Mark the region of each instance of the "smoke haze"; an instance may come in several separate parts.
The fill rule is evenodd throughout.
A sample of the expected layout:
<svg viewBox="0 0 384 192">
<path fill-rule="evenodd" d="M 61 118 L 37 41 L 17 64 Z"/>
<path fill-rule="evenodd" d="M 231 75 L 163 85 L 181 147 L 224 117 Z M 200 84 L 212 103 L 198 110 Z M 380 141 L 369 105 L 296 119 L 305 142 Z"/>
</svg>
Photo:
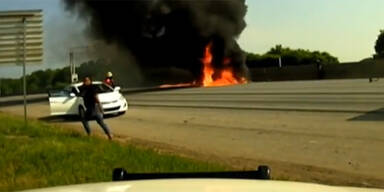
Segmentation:
<svg viewBox="0 0 384 192">
<path fill-rule="evenodd" d="M 209 42 L 213 42 L 213 66 L 219 71 L 223 67 L 223 61 L 226 56 L 231 59 L 230 64 L 238 78 L 246 76 L 245 57 L 236 40 L 246 26 L 244 19 L 247 9 L 244 0 L 108 0 L 63 0 L 66 9 L 75 13 L 88 24 L 87 30 L 93 39 L 105 41 L 104 43 L 113 45 L 121 49 L 120 53 L 133 57 L 132 62 L 137 63 L 143 73 L 149 71 L 169 69 L 182 69 L 190 73 L 191 80 L 200 80 L 202 67 L 201 59 L 204 53 L 204 48 Z"/>
</svg>

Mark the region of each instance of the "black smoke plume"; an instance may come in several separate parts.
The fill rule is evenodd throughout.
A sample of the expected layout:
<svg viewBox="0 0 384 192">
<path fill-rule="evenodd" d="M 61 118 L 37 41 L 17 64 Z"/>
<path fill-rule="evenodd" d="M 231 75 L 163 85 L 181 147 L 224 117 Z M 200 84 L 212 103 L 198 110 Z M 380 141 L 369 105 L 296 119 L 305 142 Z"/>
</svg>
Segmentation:
<svg viewBox="0 0 384 192">
<path fill-rule="evenodd" d="M 213 43 L 213 66 L 219 70 L 223 68 L 223 59 L 228 56 L 231 60 L 231 65 L 238 78 L 246 76 L 245 57 L 236 40 L 246 26 L 244 18 L 247 10 L 244 0 L 63 0 L 67 9 L 75 12 L 88 23 L 91 34 L 94 39 L 103 41 L 108 44 L 115 44 L 135 57 L 135 60 L 143 71 L 170 68 L 184 69 L 190 72 L 193 79 L 198 81 L 201 77 L 202 65 L 200 58 L 204 55 L 204 47 L 211 42 Z"/>
</svg>

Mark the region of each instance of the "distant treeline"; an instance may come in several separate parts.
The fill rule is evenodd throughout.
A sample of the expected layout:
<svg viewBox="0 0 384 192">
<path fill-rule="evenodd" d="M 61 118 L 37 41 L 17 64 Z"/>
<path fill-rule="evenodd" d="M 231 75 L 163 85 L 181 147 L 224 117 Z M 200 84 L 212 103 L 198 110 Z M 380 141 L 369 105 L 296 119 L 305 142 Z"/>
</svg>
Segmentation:
<svg viewBox="0 0 384 192">
<path fill-rule="evenodd" d="M 311 51 L 300 49 L 292 49 L 283 47 L 279 44 L 263 55 L 249 53 L 247 55 L 246 63 L 249 68 L 278 67 L 279 65 L 279 59 L 280 57 L 282 66 L 291 66 L 317 64 L 338 64 L 339 62 L 337 58 L 325 52 Z M 51 89 L 62 89 L 70 83 L 70 70 L 68 66 L 60 69 L 49 69 L 36 71 L 27 76 L 27 90 L 29 94 L 40 93 L 44 93 Z M 107 64 L 108 62 L 101 60 L 86 62 L 77 67 L 76 71 L 80 79 L 86 76 L 90 76 L 96 80 L 100 80 L 104 79 L 106 72 L 111 71 L 120 83 L 124 86 L 129 86 L 130 81 L 129 79 L 125 79 L 127 70 L 123 66 Z M 157 73 L 145 74 L 143 75 L 160 84 L 164 83 L 181 82 L 187 81 L 188 77 L 182 70 L 170 69 L 156 69 Z M 1 96 L 18 95 L 22 94 L 22 78 L 16 79 L 2 79 L 0 87 L 1 91 Z"/>
<path fill-rule="evenodd" d="M 65 67 L 60 69 L 51 69 L 35 71 L 26 77 L 27 81 L 27 90 L 28 94 L 41 93 L 46 92 L 51 89 L 62 89 L 70 83 L 70 67 Z M 105 76 L 105 74 L 109 69 L 108 65 L 104 64 L 104 62 L 100 60 L 101 61 L 90 61 L 83 64 L 76 68 L 78 74 L 80 78 L 86 76 L 90 76 L 97 80 L 102 80 Z M 1 88 L 1 96 L 19 95 L 22 94 L 22 78 L 14 79 L 7 78 L 5 79 L 1 79 L 0 90 Z"/>
<path fill-rule="evenodd" d="M 301 49 L 293 49 L 279 45 L 272 48 L 266 53 L 262 55 L 250 53 L 247 54 L 247 58 L 246 63 L 249 68 L 256 68 L 275 67 L 279 67 L 279 62 L 283 66 L 311 65 L 312 64 L 321 64 L 325 65 L 332 64 L 339 64 L 338 58 L 335 57 L 326 52 L 312 51 Z"/>
<path fill-rule="evenodd" d="M 62 69 L 57 69 L 51 70 L 53 69 L 42 70 L 36 71 L 26 77 L 27 81 L 27 89 L 28 93 L 40 93 L 53 88 L 61 88 L 68 84 L 70 77 L 69 67 L 66 67 Z M 22 77 L 17 79 L 1 79 L 1 95 L 4 96 L 14 95 L 18 95 L 22 94 Z"/>
</svg>

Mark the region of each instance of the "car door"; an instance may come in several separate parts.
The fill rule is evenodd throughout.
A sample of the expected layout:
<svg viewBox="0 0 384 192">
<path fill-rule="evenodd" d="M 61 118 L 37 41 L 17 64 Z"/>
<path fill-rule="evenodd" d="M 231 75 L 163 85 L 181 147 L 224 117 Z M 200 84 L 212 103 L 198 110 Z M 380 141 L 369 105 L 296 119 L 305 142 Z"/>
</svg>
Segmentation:
<svg viewBox="0 0 384 192">
<path fill-rule="evenodd" d="M 72 92 L 72 88 L 67 88 L 62 90 L 50 92 L 49 97 L 51 115 L 77 115 L 78 113 L 78 98 L 75 93 Z"/>
</svg>

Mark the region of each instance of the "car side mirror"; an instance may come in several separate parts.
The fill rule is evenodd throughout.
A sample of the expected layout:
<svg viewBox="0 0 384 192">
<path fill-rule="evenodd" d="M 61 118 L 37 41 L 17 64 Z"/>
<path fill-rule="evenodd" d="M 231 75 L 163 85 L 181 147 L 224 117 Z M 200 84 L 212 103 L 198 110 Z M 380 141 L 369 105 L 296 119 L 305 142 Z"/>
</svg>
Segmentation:
<svg viewBox="0 0 384 192">
<path fill-rule="evenodd" d="M 69 97 L 76 97 L 76 95 L 77 94 L 73 93 L 68 94 L 71 96 Z"/>
<path fill-rule="evenodd" d="M 118 86 L 114 88 L 114 91 L 117 92 L 121 90 L 121 87 Z"/>
</svg>

